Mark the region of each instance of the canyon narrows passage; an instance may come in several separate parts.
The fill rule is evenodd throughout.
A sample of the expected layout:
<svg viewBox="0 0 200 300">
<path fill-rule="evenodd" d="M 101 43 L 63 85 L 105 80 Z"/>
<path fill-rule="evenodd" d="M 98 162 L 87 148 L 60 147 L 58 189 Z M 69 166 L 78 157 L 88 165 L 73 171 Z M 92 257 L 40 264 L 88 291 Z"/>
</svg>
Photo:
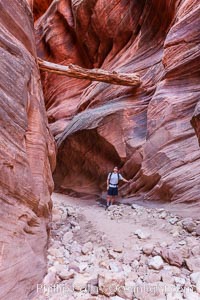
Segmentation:
<svg viewBox="0 0 200 300">
<path fill-rule="evenodd" d="M 66 202 L 72 199 L 98 199 L 106 189 L 106 175 L 116 165 L 120 166 L 122 174 L 132 183 L 120 186 L 120 195 L 125 200 L 143 200 L 153 204 L 162 202 L 164 207 L 169 204 L 171 210 L 188 209 L 192 219 L 199 210 L 199 183 L 200 151 L 198 141 L 200 137 L 199 107 L 200 50 L 199 46 L 200 32 L 200 5 L 198 0 L 151 0 L 147 1 L 125 0 L 34 0 L 1 0 L 0 5 L 1 34 L 0 39 L 0 65 L 1 91 L 0 106 L 1 138 L 0 154 L 1 158 L 0 190 L 1 212 L 0 225 L 1 229 L 0 252 L 0 298 L 8 300 L 17 298 L 21 300 L 32 299 L 35 294 L 37 283 L 41 283 L 47 271 L 47 249 L 50 231 L 54 230 L 52 226 L 62 227 L 63 216 L 52 224 L 51 217 L 53 204 L 51 198 L 52 190 L 66 194 Z M 190 274 L 200 270 L 192 269 L 199 266 L 199 250 L 195 248 L 198 241 L 198 220 L 186 222 L 179 218 L 175 223 L 175 227 L 179 233 L 171 233 L 174 238 L 175 248 L 189 247 L 189 258 L 184 251 L 182 272 L 171 276 L 184 279 L 178 284 L 195 286 L 193 297 L 198 297 L 198 284 Z M 44 61 L 61 67 L 65 67 L 92 74 L 87 80 L 51 73 L 40 66 Z M 117 85 L 110 82 L 95 81 L 95 70 L 120 81 L 120 74 L 125 74 L 125 80 L 134 75 L 135 85 Z M 137 222 L 139 216 L 134 209 L 122 206 L 113 208 L 118 215 L 120 210 L 134 214 Z M 138 260 L 141 280 L 145 283 L 144 274 L 145 256 Z M 166 231 L 169 220 L 178 217 L 157 213 L 148 212 L 154 218 L 160 218 L 160 214 L 166 219 Z M 74 227 L 72 218 L 63 222 L 70 231 Z M 130 262 L 130 268 L 125 267 L 126 272 L 138 269 Z M 104 208 L 95 204 L 94 208 L 102 214 Z M 63 215 L 67 218 L 65 205 L 59 202 L 58 207 L 64 205 Z M 105 219 L 115 213 L 111 211 L 105 213 Z M 117 268 L 113 265 L 105 267 L 111 271 Z M 102 292 L 97 297 L 111 297 Z M 53 256 L 52 262 L 59 261 L 59 257 Z M 150 255 L 158 256 L 161 254 L 152 251 Z M 185 267 L 187 258 L 193 261 Z M 183 293 L 180 297 L 193 299 Z M 161 245 L 169 250 L 171 239 L 168 245 Z M 191 254 L 192 244 L 196 250 Z M 72 222 L 71 227 L 67 227 L 68 221 Z M 138 245 L 141 254 L 143 245 Z M 164 229 L 163 236 L 168 236 Z"/>
</svg>

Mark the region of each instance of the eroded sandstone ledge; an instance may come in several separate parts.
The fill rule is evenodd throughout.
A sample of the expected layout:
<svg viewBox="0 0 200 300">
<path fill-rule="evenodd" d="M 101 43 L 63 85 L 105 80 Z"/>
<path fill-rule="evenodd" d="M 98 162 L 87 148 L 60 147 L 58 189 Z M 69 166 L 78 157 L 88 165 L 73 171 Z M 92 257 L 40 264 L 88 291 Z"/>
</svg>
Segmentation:
<svg viewBox="0 0 200 300">
<path fill-rule="evenodd" d="M 46 256 L 48 232 L 48 224 L 52 206 L 50 195 L 53 189 L 52 172 L 55 167 L 55 146 L 53 138 L 48 128 L 40 77 L 37 64 L 34 35 L 32 14 L 26 1 L 12 1 L 0 1 L 0 18 L 1 22 L 0 35 L 0 78 L 1 82 L 0 93 L 0 126 L 1 130 L 0 163 L 1 167 L 0 182 L 0 257 L 0 300 L 10 300 L 17 299 L 24 300 L 31 299 L 31 293 L 41 281 L 46 271 Z"/>
</svg>

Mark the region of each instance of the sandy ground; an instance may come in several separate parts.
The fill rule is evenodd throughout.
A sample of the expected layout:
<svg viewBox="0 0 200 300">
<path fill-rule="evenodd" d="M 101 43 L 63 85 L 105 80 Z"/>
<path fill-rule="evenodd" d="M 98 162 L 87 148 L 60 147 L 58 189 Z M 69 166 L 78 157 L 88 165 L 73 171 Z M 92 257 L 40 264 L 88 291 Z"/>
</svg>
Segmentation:
<svg viewBox="0 0 200 300">
<path fill-rule="evenodd" d="M 145 282 L 145 276 L 155 276 L 149 268 L 147 262 L 149 258 L 142 252 L 145 247 L 150 244 L 156 251 L 173 246 L 175 250 L 185 246 L 182 253 L 187 253 L 191 247 L 199 245 L 200 237 L 194 235 L 184 230 L 181 223 L 183 218 L 191 216 L 191 211 L 187 208 L 183 206 L 166 205 L 157 203 L 140 201 L 135 202 L 134 199 L 118 199 L 117 205 L 112 206 L 105 210 L 106 201 L 102 199 L 96 200 L 80 199 L 57 193 L 53 193 L 52 198 L 54 204 L 53 211 L 53 218 L 51 224 L 51 234 L 48 253 L 52 253 L 48 257 L 49 277 L 46 284 L 50 285 L 55 282 L 57 286 L 64 286 L 69 289 L 67 295 L 62 295 L 58 293 L 53 293 L 50 297 L 42 291 L 34 300 L 74 300 L 78 299 L 91 300 L 115 299 L 100 294 L 94 297 L 80 293 L 74 290 L 74 280 L 76 280 L 76 276 L 85 276 L 88 272 L 92 275 L 98 274 L 102 271 L 109 270 L 115 273 L 119 265 L 125 268 L 124 275 L 128 281 L 131 274 L 137 277 L 136 283 Z M 84 272 L 77 271 L 74 278 L 69 279 L 60 282 L 59 273 L 52 282 L 52 274 L 50 269 L 60 267 L 67 272 L 70 264 L 74 264 L 83 266 L 85 262 L 87 266 Z M 93 247 L 93 251 L 88 255 L 78 254 L 71 247 L 74 243 L 82 248 L 88 242 L 92 243 Z M 191 283 L 189 278 L 190 272 L 183 267 L 178 272 L 181 280 L 184 280 L 186 285 L 190 287 Z M 97 257 L 93 262 L 94 256 L 102 247 L 106 249 L 105 257 L 101 258 L 104 262 L 102 266 Z M 110 256 L 109 251 L 119 251 L 114 249 L 122 249 L 119 258 Z M 132 254 L 140 265 L 139 269 L 127 261 L 131 260 Z M 63 242 L 63 238 L 65 234 L 72 234 L 71 241 Z M 173 273 L 173 268 L 164 262 L 163 268 Z M 155 297 L 146 299 L 146 296 L 136 297 L 141 300 L 158 299 Z M 176 299 L 163 296 L 160 300 L 167 299 Z M 78 226 L 78 230 L 73 230 L 73 226 Z M 200 299 L 196 293 L 194 299 Z M 195 224 L 200 224 L 199 217 Z M 191 295 L 184 299 L 191 300 Z M 71 216 L 69 213 L 69 208 L 72 212 Z M 134 202 L 134 207 L 129 206 Z M 119 298 L 122 299 L 131 299 L 129 298 Z M 138 259 L 138 250 L 140 254 Z"/>
<path fill-rule="evenodd" d="M 151 234 L 151 242 L 155 243 L 163 240 L 163 233 L 165 236 L 165 242 L 172 242 L 173 238 L 169 231 L 174 227 L 171 225 L 163 226 L 163 220 L 156 220 L 154 217 L 153 220 L 151 214 L 147 215 L 141 214 L 141 216 L 136 216 L 130 211 L 130 207 L 127 206 L 127 212 L 125 208 L 125 210 L 122 217 L 116 217 L 112 220 L 109 215 L 105 210 L 104 203 L 96 201 L 88 200 L 83 200 L 56 193 L 54 193 L 52 198 L 54 203 L 58 205 L 64 201 L 67 205 L 80 208 L 80 211 L 82 216 L 79 221 L 81 228 L 78 240 L 82 242 L 87 240 L 95 240 L 97 236 L 104 236 L 108 243 L 113 246 L 123 246 L 127 247 L 132 245 L 133 243 L 138 242 L 138 238 L 133 234 L 137 229 L 141 229 L 147 231 Z"/>
<path fill-rule="evenodd" d="M 200 215 L 196 207 L 188 209 L 186 205 L 179 204 L 175 205 L 155 202 L 134 201 L 134 198 L 128 199 L 122 199 L 118 198 L 116 205 L 125 204 L 128 206 L 134 203 L 144 207 L 144 213 L 136 216 L 130 211 L 129 207 L 127 207 L 127 211 L 123 212 L 123 217 L 111 219 L 105 209 L 106 200 L 101 200 L 97 201 L 93 200 L 84 200 L 57 193 L 53 193 L 52 198 L 54 203 L 59 205 L 63 202 L 71 206 L 81 208 L 81 213 L 84 217 L 81 222 L 81 228 L 85 228 L 86 224 L 90 224 L 94 231 L 94 234 L 99 233 L 106 236 L 112 245 L 116 246 L 123 245 L 125 246 L 130 244 L 130 236 L 131 238 L 131 244 L 139 239 L 132 234 L 138 229 L 143 229 L 151 234 L 151 242 L 155 243 L 163 241 L 163 235 L 166 243 L 173 242 L 173 237 L 170 231 L 174 227 L 170 224 L 166 224 L 162 219 L 152 218 L 152 211 L 156 208 L 160 210 L 164 209 L 173 215 L 172 216 L 176 215 L 184 218 L 193 216 L 196 219 L 200 219 Z M 149 214 L 147 213 L 149 209 Z"/>
</svg>

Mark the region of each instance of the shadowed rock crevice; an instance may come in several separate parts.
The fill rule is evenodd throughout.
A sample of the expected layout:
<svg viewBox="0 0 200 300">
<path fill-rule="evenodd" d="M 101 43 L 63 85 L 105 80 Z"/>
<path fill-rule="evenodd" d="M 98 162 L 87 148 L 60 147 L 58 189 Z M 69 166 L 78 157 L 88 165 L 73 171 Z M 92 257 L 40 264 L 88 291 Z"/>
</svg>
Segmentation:
<svg viewBox="0 0 200 300">
<path fill-rule="evenodd" d="M 33 12 L 34 18 L 34 20 L 36 20 L 43 15 L 53 1 L 54 0 L 27 0 L 27 1 L 29 4 Z"/>
<path fill-rule="evenodd" d="M 57 166 L 54 175 L 55 189 L 64 193 L 71 191 L 70 194 L 82 196 L 86 194 L 90 194 L 99 195 L 100 191 L 105 187 L 105 178 L 114 165 L 122 165 L 123 163 L 113 145 L 111 144 L 98 134 L 97 129 L 92 129 L 88 130 L 83 130 L 67 137 L 60 146 L 58 150 L 58 155 Z"/>
</svg>

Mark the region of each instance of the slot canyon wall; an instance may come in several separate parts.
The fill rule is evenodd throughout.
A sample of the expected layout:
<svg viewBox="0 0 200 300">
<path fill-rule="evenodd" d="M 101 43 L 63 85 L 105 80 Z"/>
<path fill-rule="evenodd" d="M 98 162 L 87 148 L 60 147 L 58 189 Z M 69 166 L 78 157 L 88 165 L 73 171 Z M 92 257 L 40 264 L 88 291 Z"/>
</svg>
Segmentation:
<svg viewBox="0 0 200 300">
<path fill-rule="evenodd" d="M 36 290 L 36 285 L 41 282 L 46 272 L 46 255 L 48 236 L 48 226 L 52 206 L 50 195 L 53 189 L 52 173 L 55 166 L 55 143 L 53 137 L 49 132 L 39 71 L 37 64 L 32 13 L 26 0 L 0 1 L 0 18 L 1 22 L 0 35 L 0 113 L 0 140 L 0 165 L 1 169 L 0 180 L 0 226 L 1 230 L 0 239 L 0 300 L 31 299 L 32 291 Z"/>
<path fill-rule="evenodd" d="M 72 63 L 88 68 L 102 68 L 106 70 L 128 73 L 136 72 L 140 75 L 142 84 L 137 89 L 65 77 L 42 71 L 42 81 L 48 118 L 51 130 L 58 144 L 57 166 L 54 177 L 57 190 L 74 195 L 83 195 L 87 194 L 99 195 L 104 190 L 107 172 L 115 165 L 119 165 L 124 176 L 132 180 L 131 184 L 121 187 L 121 195 L 142 197 L 146 199 L 168 201 L 175 203 L 183 202 L 194 206 L 199 204 L 199 188 L 200 151 L 197 138 L 190 122 L 200 95 L 199 81 L 200 59 L 199 39 L 200 25 L 199 21 L 200 5 L 198 0 L 156 0 L 142 1 L 130 0 L 113 1 L 101 0 L 62 0 L 53 1 L 45 13 L 35 22 L 36 39 L 38 56 L 49 61 L 65 65 Z M 194 116 L 193 123 L 195 127 L 199 126 L 198 116 Z"/>
</svg>

